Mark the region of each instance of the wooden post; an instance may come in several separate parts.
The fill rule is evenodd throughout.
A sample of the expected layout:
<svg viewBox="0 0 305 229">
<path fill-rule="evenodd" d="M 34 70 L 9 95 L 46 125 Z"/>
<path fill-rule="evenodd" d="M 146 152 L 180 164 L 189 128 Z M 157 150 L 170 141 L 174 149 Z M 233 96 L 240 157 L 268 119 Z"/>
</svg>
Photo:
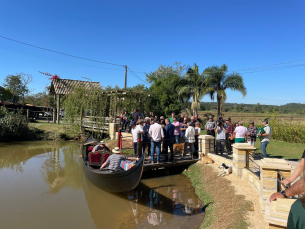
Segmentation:
<svg viewBox="0 0 305 229">
<path fill-rule="evenodd" d="M 127 86 L 127 65 L 125 65 L 125 85 L 124 87 L 126 90 Z"/>
<path fill-rule="evenodd" d="M 142 134 L 140 133 L 138 133 L 137 136 L 137 153 L 138 157 L 141 157 L 142 155 L 142 137 L 141 139 Z"/>
<path fill-rule="evenodd" d="M 26 109 L 27 114 L 27 118 L 29 121 L 29 109 Z"/>
<path fill-rule="evenodd" d="M 57 101 L 56 106 L 57 104 L 57 110 L 56 108 L 57 112 L 57 124 L 61 123 L 60 122 L 60 95 L 57 95 Z"/>
<path fill-rule="evenodd" d="M 121 142 L 121 128 L 119 128 L 118 133 L 118 145 L 117 146 L 121 149 L 122 149 Z"/>
<path fill-rule="evenodd" d="M 53 110 L 53 123 L 56 123 L 56 106 L 54 105 Z M 56 96 L 54 93 L 54 103 L 56 102 Z"/>
</svg>

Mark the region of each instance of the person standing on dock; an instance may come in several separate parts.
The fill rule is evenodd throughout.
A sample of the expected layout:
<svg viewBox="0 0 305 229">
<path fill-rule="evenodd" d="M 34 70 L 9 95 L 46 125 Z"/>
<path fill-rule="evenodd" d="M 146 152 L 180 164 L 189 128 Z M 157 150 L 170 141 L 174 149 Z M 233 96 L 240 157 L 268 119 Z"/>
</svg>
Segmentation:
<svg viewBox="0 0 305 229">
<path fill-rule="evenodd" d="M 154 163 L 154 156 L 155 148 L 157 148 L 157 163 L 161 162 L 160 161 L 161 146 L 161 142 L 164 138 L 164 134 L 162 126 L 157 123 L 158 122 L 153 121 L 151 127 L 150 125 L 149 134 L 151 142 L 151 163 Z"/>
<path fill-rule="evenodd" d="M 132 122 L 131 124 L 132 130 L 131 129 L 132 135 L 132 140 L 134 148 L 135 157 L 137 157 L 137 135 L 138 133 L 142 133 L 142 137 L 141 141 L 143 140 L 143 136 L 144 132 L 142 127 L 140 125 L 136 125 L 136 122 Z"/>
<path fill-rule="evenodd" d="M 173 121 L 172 125 L 173 124 L 175 129 L 174 132 L 175 141 L 178 145 L 179 144 L 180 130 L 180 124 L 175 117 L 174 119 L 173 117 Z"/>
<path fill-rule="evenodd" d="M 185 146 L 184 148 L 185 152 L 187 148 L 189 145 L 191 157 L 193 160 L 193 151 L 195 139 L 195 130 L 193 125 L 194 124 L 190 122 L 186 125 L 188 126 L 185 133 Z"/>
<path fill-rule="evenodd" d="M 165 119 L 166 127 L 165 125 L 164 139 L 165 137 L 164 145 L 165 161 L 169 161 L 168 160 L 170 157 L 170 161 L 173 161 L 174 155 L 173 148 L 174 134 L 175 130 L 175 126 L 172 124 L 170 122 L 168 118 Z M 169 157 L 168 152 L 168 147 L 170 148 L 170 152 L 171 156 Z M 176 118 L 173 119 L 176 120 Z"/>
<path fill-rule="evenodd" d="M 184 118 L 183 122 L 179 122 L 180 124 L 180 143 L 186 142 L 185 141 L 185 132 L 187 128 L 187 117 L 184 117 Z"/>
<path fill-rule="evenodd" d="M 175 117 L 175 113 L 173 112 L 171 115 L 170 119 L 169 117 L 170 123 L 173 123 Z"/>
<path fill-rule="evenodd" d="M 145 125 L 143 127 L 143 132 L 144 130 L 142 145 L 143 145 L 142 149 L 143 147 L 143 152 L 145 155 L 145 150 L 147 147 L 148 153 L 148 157 L 150 153 L 150 147 L 151 149 L 150 145 L 149 136 L 150 122 L 150 118 L 148 117 L 146 117 L 144 121 L 145 121 Z"/>
</svg>

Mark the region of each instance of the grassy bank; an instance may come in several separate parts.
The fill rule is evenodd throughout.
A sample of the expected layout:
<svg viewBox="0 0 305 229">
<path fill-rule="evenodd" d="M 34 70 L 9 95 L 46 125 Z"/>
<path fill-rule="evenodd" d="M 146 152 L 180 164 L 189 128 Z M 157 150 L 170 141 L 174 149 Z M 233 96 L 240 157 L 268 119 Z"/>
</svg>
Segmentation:
<svg viewBox="0 0 305 229">
<path fill-rule="evenodd" d="M 41 122 L 37 122 L 35 123 L 29 123 L 29 130 L 30 128 L 32 134 L 31 135 L 29 140 L 56 140 L 63 139 L 61 140 L 79 139 L 80 135 L 79 131 L 75 130 L 76 129 L 69 125 Z"/>
<path fill-rule="evenodd" d="M 244 229 L 249 227 L 245 217 L 247 211 L 251 210 L 252 204 L 251 202 L 245 200 L 244 196 L 236 195 L 234 190 L 230 184 L 231 182 L 222 177 L 218 177 L 216 172 L 214 172 L 212 167 L 205 165 L 195 164 L 190 167 L 188 171 L 183 173 L 191 180 L 192 184 L 195 189 L 196 194 L 201 200 L 206 207 L 206 215 L 202 224 L 200 228 L 207 228 L 211 229 L 222 228 L 227 228 Z"/>
</svg>

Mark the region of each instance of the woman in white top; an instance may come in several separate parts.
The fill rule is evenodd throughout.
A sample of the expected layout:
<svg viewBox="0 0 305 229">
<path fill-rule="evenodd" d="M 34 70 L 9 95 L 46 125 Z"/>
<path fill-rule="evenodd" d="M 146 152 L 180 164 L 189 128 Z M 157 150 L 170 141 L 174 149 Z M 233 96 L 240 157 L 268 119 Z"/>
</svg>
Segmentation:
<svg viewBox="0 0 305 229">
<path fill-rule="evenodd" d="M 235 143 L 244 143 L 248 140 L 246 138 L 247 136 L 247 128 L 243 126 L 243 122 L 241 120 L 239 123 L 239 126 L 236 127 L 234 131 L 235 137 Z"/>
</svg>

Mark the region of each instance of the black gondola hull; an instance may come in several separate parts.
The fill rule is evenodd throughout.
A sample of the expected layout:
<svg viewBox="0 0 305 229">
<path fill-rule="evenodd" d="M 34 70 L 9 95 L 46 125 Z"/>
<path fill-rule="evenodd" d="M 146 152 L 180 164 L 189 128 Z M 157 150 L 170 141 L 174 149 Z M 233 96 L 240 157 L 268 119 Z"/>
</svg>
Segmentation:
<svg viewBox="0 0 305 229">
<path fill-rule="evenodd" d="M 123 192 L 128 191 L 133 189 L 137 186 L 140 181 L 143 172 L 144 160 L 144 154 L 138 161 L 135 166 L 126 171 L 121 172 L 101 171 L 98 169 L 94 169 L 90 166 L 86 160 L 86 148 L 84 145 L 82 159 L 83 157 L 83 169 L 86 176 L 94 185 L 103 190 L 109 192 Z M 91 137 L 91 135 L 87 140 Z"/>
</svg>

